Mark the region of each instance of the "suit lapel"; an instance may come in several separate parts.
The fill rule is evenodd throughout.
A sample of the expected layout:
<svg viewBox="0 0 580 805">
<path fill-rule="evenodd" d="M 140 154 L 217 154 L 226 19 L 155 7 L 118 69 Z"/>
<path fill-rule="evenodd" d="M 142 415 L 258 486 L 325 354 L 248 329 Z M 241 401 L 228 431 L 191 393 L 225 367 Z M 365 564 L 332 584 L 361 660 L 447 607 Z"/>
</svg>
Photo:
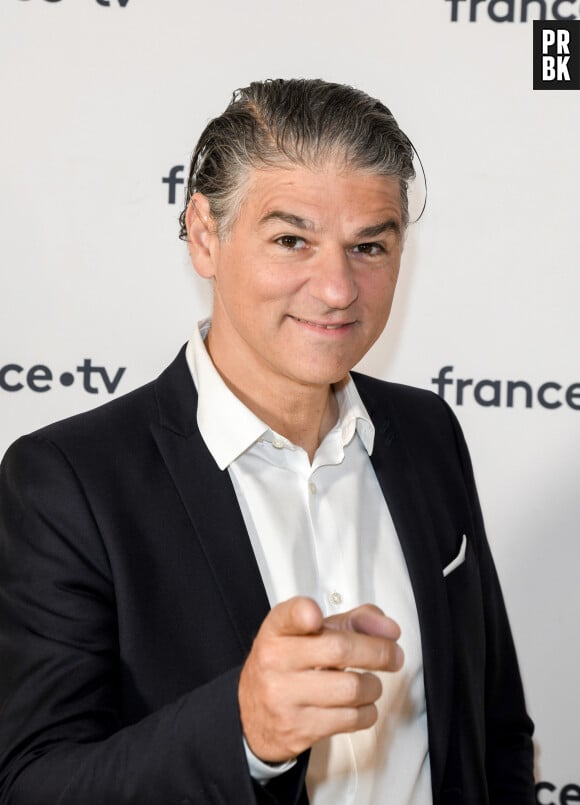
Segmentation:
<svg viewBox="0 0 580 805">
<path fill-rule="evenodd" d="M 425 687 L 428 711 L 429 746 L 433 791 L 439 790 L 445 765 L 452 708 L 452 683 L 453 675 L 450 619 L 435 530 L 436 526 L 427 515 L 425 497 L 430 492 L 422 487 L 405 446 L 405 435 L 398 429 L 392 411 L 387 413 L 388 397 L 380 402 L 360 377 L 355 375 L 358 389 L 376 428 L 375 443 L 371 460 L 391 514 L 407 565 L 418 611 L 423 655 Z"/>
<path fill-rule="evenodd" d="M 153 435 L 191 521 L 227 610 L 244 655 L 248 652 L 259 626 L 269 610 L 268 600 L 230 477 L 228 472 L 219 469 L 202 439 L 196 421 L 197 394 L 182 351 L 178 357 L 156 382 L 156 394 L 159 410 L 159 421 L 152 424 Z"/>
</svg>

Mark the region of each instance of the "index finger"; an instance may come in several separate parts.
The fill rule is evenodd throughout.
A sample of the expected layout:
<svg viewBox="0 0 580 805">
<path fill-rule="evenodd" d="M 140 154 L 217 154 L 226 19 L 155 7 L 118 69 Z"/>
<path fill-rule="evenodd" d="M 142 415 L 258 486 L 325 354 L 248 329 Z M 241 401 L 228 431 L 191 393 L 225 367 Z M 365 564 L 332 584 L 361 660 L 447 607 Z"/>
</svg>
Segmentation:
<svg viewBox="0 0 580 805">
<path fill-rule="evenodd" d="M 380 636 L 374 636 L 345 629 L 335 629 L 325 628 L 322 633 L 309 639 L 306 645 L 299 646 L 297 641 L 295 657 L 299 663 L 305 665 L 307 661 L 311 667 L 318 669 L 341 669 L 352 668 L 370 671 L 398 671 L 404 663 L 404 655 L 400 646 L 393 640 Z"/>
<path fill-rule="evenodd" d="M 382 637 L 397 641 L 401 635 L 401 629 L 395 621 L 387 616 L 377 606 L 370 604 L 365 604 L 354 609 L 325 618 L 324 625 L 331 629 L 351 631 L 377 637 Z"/>
</svg>

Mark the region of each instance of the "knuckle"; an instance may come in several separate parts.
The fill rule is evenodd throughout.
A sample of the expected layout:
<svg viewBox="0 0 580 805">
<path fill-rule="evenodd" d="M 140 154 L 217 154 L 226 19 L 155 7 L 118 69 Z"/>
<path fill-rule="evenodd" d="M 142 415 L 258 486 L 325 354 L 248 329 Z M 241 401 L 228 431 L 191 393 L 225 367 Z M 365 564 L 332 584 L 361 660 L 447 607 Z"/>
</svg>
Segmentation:
<svg viewBox="0 0 580 805">
<path fill-rule="evenodd" d="M 361 675 L 355 672 L 345 672 L 343 681 L 345 702 L 356 704 L 360 699 L 362 694 L 363 682 Z"/>
<path fill-rule="evenodd" d="M 280 699 L 279 694 L 279 687 L 276 680 L 270 675 L 264 675 L 260 680 L 260 696 L 261 700 L 269 705 L 271 709 L 276 710 Z"/>
<path fill-rule="evenodd" d="M 254 643 L 252 651 L 253 658 L 258 668 L 266 670 L 275 668 L 279 657 L 279 652 L 275 649 L 274 641 L 265 639 L 261 639 L 258 637 Z"/>
<path fill-rule="evenodd" d="M 329 635 L 329 651 L 328 649 L 329 662 L 331 667 L 342 668 L 349 665 L 349 659 L 351 655 L 351 648 L 352 640 L 349 632 L 336 632 Z"/>
</svg>

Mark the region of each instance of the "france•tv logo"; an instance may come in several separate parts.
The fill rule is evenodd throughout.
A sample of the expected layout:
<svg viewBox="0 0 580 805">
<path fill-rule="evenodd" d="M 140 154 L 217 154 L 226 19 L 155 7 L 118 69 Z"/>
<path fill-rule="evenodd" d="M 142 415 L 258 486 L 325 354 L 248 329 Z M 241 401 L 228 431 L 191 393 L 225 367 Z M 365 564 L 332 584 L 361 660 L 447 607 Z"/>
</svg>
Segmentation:
<svg viewBox="0 0 580 805">
<path fill-rule="evenodd" d="M 551 21 L 535 20 L 533 34 L 534 67 L 533 74 L 533 90 L 557 89 L 580 89 L 580 20 L 574 21 Z"/>
</svg>

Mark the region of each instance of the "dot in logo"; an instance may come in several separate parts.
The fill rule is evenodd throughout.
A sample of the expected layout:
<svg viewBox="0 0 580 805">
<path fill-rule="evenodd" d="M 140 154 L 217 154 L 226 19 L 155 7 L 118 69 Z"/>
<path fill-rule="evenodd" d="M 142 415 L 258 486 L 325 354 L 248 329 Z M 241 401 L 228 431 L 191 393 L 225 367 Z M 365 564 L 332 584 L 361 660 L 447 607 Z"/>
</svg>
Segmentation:
<svg viewBox="0 0 580 805">
<path fill-rule="evenodd" d="M 60 379 L 60 383 L 64 386 L 70 386 L 72 385 L 74 381 L 74 377 L 72 373 L 68 372 L 65 372 L 61 374 Z"/>
</svg>

